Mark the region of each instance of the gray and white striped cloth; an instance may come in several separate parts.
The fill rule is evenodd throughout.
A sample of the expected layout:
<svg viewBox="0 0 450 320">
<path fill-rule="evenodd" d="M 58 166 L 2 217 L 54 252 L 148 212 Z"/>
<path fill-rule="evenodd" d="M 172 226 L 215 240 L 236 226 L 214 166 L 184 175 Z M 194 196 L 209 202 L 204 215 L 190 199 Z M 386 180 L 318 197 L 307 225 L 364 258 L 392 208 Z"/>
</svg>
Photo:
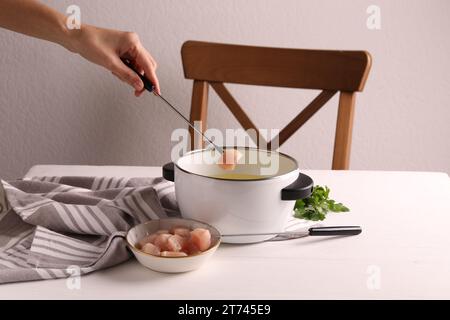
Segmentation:
<svg viewBox="0 0 450 320">
<path fill-rule="evenodd" d="M 0 283 L 69 277 L 73 273 L 85 274 L 123 262 L 131 257 L 124 240 L 125 232 L 135 225 L 149 220 L 179 215 L 175 199 L 173 183 L 160 178 L 73 177 L 35 177 L 27 180 L 5 181 L 1 180 L 0 189 Z"/>
</svg>

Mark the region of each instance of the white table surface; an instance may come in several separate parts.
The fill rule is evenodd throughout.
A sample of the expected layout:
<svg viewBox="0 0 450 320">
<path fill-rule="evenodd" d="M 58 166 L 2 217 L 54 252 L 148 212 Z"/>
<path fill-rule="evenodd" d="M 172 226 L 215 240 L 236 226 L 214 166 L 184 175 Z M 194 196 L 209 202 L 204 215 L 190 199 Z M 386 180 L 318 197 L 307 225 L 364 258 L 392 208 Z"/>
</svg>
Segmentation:
<svg viewBox="0 0 450 320">
<path fill-rule="evenodd" d="M 64 279 L 0 285 L 0 299 L 32 298 L 81 299 L 348 299 L 413 299 L 450 298 L 450 180 L 447 174 L 430 172 L 325 171 L 305 170 L 314 180 L 316 184 L 327 185 L 331 188 L 331 196 L 352 208 L 350 213 L 330 214 L 326 221 L 326 225 L 361 225 L 364 233 L 354 237 L 332 238 L 311 237 L 283 242 L 271 242 L 249 245 L 222 245 L 209 262 L 200 269 L 189 273 L 172 275 L 154 272 L 143 267 L 133 260 L 112 268 L 81 277 L 81 289 L 69 290 Z M 60 166 L 47 165 L 32 167 L 25 177 L 44 175 L 154 176 L 160 176 L 160 167 L 136 167 Z"/>
</svg>

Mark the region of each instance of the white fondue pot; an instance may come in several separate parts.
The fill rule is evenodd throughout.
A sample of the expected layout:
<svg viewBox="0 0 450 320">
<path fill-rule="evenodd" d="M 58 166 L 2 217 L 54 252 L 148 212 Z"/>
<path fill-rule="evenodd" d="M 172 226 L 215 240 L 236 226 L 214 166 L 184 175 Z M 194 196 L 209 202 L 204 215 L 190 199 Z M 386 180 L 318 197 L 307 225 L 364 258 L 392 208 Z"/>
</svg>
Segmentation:
<svg viewBox="0 0 450 320">
<path fill-rule="evenodd" d="M 313 180 L 308 176 L 300 173 L 296 160 L 289 156 L 278 152 L 252 148 L 236 148 L 243 155 L 235 169 L 231 171 L 223 169 L 216 164 L 217 153 L 213 150 L 207 149 L 191 151 L 173 163 L 166 164 L 163 168 L 163 178 L 175 182 L 175 191 L 178 204 L 183 217 L 205 222 L 212 225 L 219 230 L 221 234 L 240 234 L 282 232 L 288 219 L 293 211 L 295 200 L 310 197 L 313 186 Z M 229 243 L 249 243 L 263 241 L 269 239 L 274 236 L 261 236 L 223 237 L 222 242 Z"/>
</svg>

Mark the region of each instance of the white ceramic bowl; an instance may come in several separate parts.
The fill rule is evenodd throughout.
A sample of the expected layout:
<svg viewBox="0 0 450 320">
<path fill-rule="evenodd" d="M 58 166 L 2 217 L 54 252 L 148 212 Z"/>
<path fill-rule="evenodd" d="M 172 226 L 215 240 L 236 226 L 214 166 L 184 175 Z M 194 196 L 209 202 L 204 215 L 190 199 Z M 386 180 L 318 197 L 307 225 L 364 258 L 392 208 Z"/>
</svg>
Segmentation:
<svg viewBox="0 0 450 320">
<path fill-rule="evenodd" d="M 131 250 L 136 258 L 143 266 L 156 271 L 168 273 L 178 273 L 190 271 L 197 269 L 201 266 L 214 254 L 220 243 L 221 237 L 219 231 L 211 225 L 198 221 L 189 219 L 173 218 L 153 220 L 138 225 L 129 230 L 126 238 L 128 246 Z M 183 227 L 191 229 L 200 228 L 208 229 L 211 234 L 211 247 L 207 250 L 199 254 L 185 257 L 161 257 L 148 254 L 136 248 L 136 244 L 147 235 L 151 234 L 159 230 L 169 230 L 174 227 Z"/>
</svg>

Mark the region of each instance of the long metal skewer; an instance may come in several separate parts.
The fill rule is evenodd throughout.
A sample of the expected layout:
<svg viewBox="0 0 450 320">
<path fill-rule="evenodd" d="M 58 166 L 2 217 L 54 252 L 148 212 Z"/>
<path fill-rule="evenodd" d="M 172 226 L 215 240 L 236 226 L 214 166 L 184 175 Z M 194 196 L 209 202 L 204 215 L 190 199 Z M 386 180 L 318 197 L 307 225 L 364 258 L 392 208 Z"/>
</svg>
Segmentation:
<svg viewBox="0 0 450 320">
<path fill-rule="evenodd" d="M 144 75 L 139 72 L 128 58 L 121 58 L 123 63 L 137 74 L 143 82 L 145 89 L 154 94 L 160 98 L 188 124 L 194 131 L 198 133 L 214 147 L 218 151 L 223 155 L 223 148 L 218 146 L 193 125 L 184 115 L 167 100 L 162 96 L 157 93 L 154 89 L 155 88 L 152 82 Z"/>
<path fill-rule="evenodd" d="M 198 133 L 206 140 L 212 145 L 214 146 L 214 148 L 222 154 L 223 153 L 223 149 L 210 140 L 207 136 L 193 125 L 185 116 L 168 101 L 165 98 L 154 91 L 153 93 L 166 103 L 167 105 L 171 107 L 171 109 L 177 113 L 190 127 Z"/>
</svg>

